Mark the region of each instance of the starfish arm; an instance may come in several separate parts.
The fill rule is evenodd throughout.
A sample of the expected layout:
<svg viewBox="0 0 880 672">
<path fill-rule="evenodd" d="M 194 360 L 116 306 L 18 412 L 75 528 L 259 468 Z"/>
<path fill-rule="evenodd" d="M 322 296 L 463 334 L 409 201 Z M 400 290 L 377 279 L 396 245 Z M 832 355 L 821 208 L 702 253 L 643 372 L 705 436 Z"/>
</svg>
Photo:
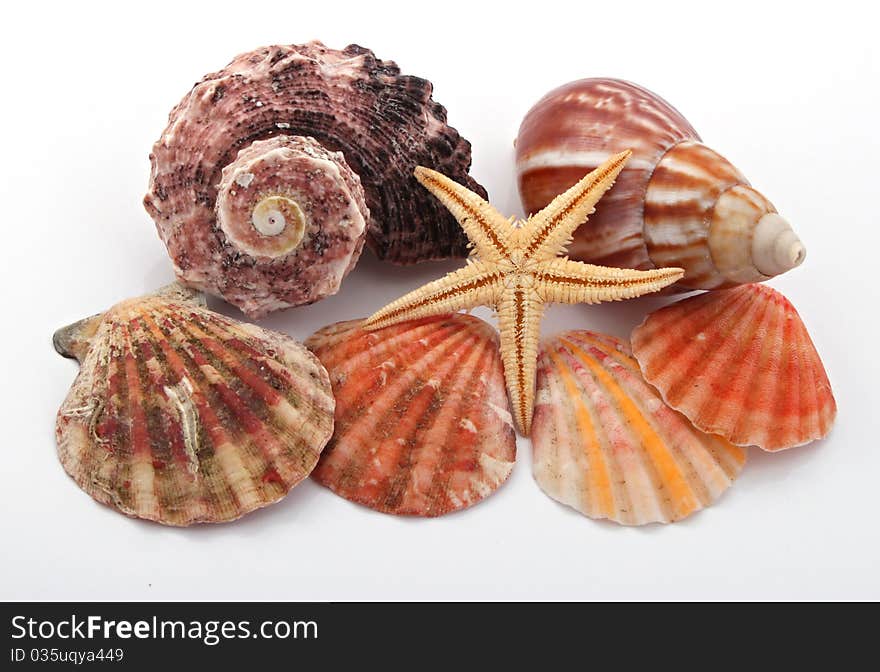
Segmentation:
<svg viewBox="0 0 880 672">
<path fill-rule="evenodd" d="M 508 257 L 510 253 L 509 240 L 513 228 L 511 224 L 496 208 L 476 194 L 445 176 L 433 170 L 420 166 L 415 169 L 415 178 L 426 188 L 454 215 L 473 244 L 480 258 L 485 261 L 499 261 Z"/>
<path fill-rule="evenodd" d="M 530 218 L 519 234 L 523 244 L 523 259 L 543 260 L 553 258 L 563 253 L 567 247 L 576 228 L 585 222 L 588 216 L 594 212 L 596 204 L 602 196 L 613 184 L 631 153 L 627 150 L 611 157 L 569 189 L 555 198 L 548 206 Z"/>
<path fill-rule="evenodd" d="M 535 273 L 537 291 L 545 302 L 570 304 L 581 303 L 593 304 L 601 302 L 628 299 L 657 291 L 679 280 L 685 274 L 682 268 L 662 268 L 643 271 L 592 265 L 562 258 L 541 263 Z"/>
<path fill-rule="evenodd" d="M 365 321 L 363 326 L 367 329 L 377 329 L 408 320 L 427 316 L 454 312 L 466 308 L 471 308 L 481 305 L 493 305 L 501 286 L 502 273 L 492 266 L 479 261 L 470 261 L 467 266 L 419 288 L 394 301 L 374 314 Z"/>
<path fill-rule="evenodd" d="M 498 315 L 500 335 L 500 346 L 508 392 L 514 417 L 520 432 L 527 436 L 530 431 L 534 401 L 537 352 L 540 333 L 540 323 L 544 310 L 544 305 L 531 287 L 515 286 L 509 291 L 498 302 Z"/>
</svg>

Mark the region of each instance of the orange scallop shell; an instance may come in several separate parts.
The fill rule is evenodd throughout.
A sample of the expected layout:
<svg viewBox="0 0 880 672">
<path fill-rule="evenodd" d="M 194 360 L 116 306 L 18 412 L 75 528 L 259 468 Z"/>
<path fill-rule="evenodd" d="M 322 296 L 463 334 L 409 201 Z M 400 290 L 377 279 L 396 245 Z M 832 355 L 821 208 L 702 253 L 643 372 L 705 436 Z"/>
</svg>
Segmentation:
<svg viewBox="0 0 880 672">
<path fill-rule="evenodd" d="M 632 333 L 632 348 L 646 379 L 658 389 L 667 403 L 683 413 L 701 430 L 718 434 L 738 445 L 755 445 L 767 451 L 776 451 L 804 444 L 827 435 L 836 415 L 836 404 L 824 366 L 800 317 L 790 302 L 776 290 L 761 284 L 749 284 L 728 290 L 709 292 L 688 298 L 654 312 Z"/>
<path fill-rule="evenodd" d="M 469 315 L 456 314 L 409 321 L 375 331 L 361 330 L 362 320 L 343 322 L 323 328 L 306 341 L 328 370 L 336 399 L 335 431 L 312 477 L 344 498 L 386 513 L 435 517 L 470 506 L 494 492 L 509 476 L 515 461 L 515 436 L 510 416 L 496 331 L 489 324 Z"/>
<path fill-rule="evenodd" d="M 685 417 L 664 404 L 654 388 L 645 382 L 627 344 L 617 338 L 587 331 L 568 331 L 542 343 L 538 363 L 536 406 L 532 428 L 533 472 L 537 482 L 547 495 L 593 518 L 604 518 L 626 525 L 678 521 L 711 504 L 732 484 L 746 462 L 746 451 L 722 439 L 697 431 Z"/>
<path fill-rule="evenodd" d="M 87 494 L 127 515 L 171 525 L 228 521 L 278 500 L 310 473 L 332 432 L 334 404 L 326 371 L 309 351 L 287 336 L 234 320 L 208 310 L 194 293 L 174 285 L 155 294 L 122 302 L 102 314 L 57 331 L 54 344 L 61 354 L 78 358 L 81 369 L 57 416 L 56 433 L 59 457 L 65 470 Z"/>
</svg>

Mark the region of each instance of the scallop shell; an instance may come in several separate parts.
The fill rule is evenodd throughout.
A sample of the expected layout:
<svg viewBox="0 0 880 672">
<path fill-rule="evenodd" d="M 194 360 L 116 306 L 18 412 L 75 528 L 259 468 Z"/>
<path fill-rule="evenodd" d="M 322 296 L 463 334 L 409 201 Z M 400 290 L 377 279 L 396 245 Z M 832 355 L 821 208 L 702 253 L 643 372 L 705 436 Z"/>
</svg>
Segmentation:
<svg viewBox="0 0 880 672">
<path fill-rule="evenodd" d="M 278 500 L 311 472 L 332 432 L 334 403 L 327 373 L 313 355 L 286 335 L 240 323 L 206 309 L 199 297 L 175 284 L 155 294 L 125 301 L 103 313 L 58 331 L 54 340 L 59 353 L 79 359 L 82 367 L 57 416 L 56 433 L 59 457 L 67 473 L 93 498 L 127 515 L 171 525 L 228 521 Z"/>
<path fill-rule="evenodd" d="M 304 45 L 266 47 L 239 55 L 221 71 L 205 76 L 171 112 L 168 126 L 151 153 L 152 172 L 145 206 L 155 222 L 182 281 L 221 295 L 239 305 L 249 293 L 258 295 L 274 291 L 279 274 L 286 278 L 291 272 L 255 264 L 251 250 L 228 231 L 216 206 L 223 173 L 252 143 L 281 135 L 308 136 L 331 152 L 342 152 L 344 161 L 359 178 L 366 195 L 368 242 L 380 258 L 402 263 L 467 255 L 467 240 L 454 218 L 414 180 L 413 171 L 418 164 L 433 168 L 485 196 L 485 190 L 468 176 L 471 159 L 470 144 L 446 123 L 446 109 L 431 99 L 432 84 L 424 79 L 401 74 L 395 62 L 378 60 L 371 51 L 354 44 L 339 52 L 312 41 Z M 301 193 L 309 175 L 297 180 L 293 169 L 284 179 L 293 181 L 289 189 L 259 175 L 243 189 L 260 194 Z M 343 225 L 334 226 L 318 247 L 326 250 Z M 333 188 L 342 193 L 347 180 L 340 180 Z M 302 247 L 311 250 L 306 238 Z"/>
<path fill-rule="evenodd" d="M 516 144 L 516 158 L 520 193 L 526 212 L 537 212 L 612 154 L 631 148 L 633 153 L 613 187 L 602 200 L 587 223 L 576 231 L 569 252 L 571 258 L 597 264 L 643 269 L 673 266 L 686 269 L 677 289 L 713 289 L 766 280 L 802 263 L 806 251 L 788 224 L 765 197 L 749 186 L 745 177 L 721 155 L 701 143 L 699 135 L 678 111 L 657 95 L 637 85 L 615 79 L 585 79 L 567 84 L 549 93 L 532 108 L 522 122 Z"/>
<path fill-rule="evenodd" d="M 593 518 L 606 518 L 625 525 L 678 521 L 711 504 L 730 486 L 745 464 L 746 450 L 696 430 L 687 419 L 664 404 L 655 390 L 644 381 L 626 343 L 616 338 L 587 331 L 569 331 L 543 343 L 539 355 L 536 404 L 532 429 L 534 477 L 542 489 L 552 498 Z"/>
<path fill-rule="evenodd" d="M 633 351 L 647 380 L 658 389 L 667 403 L 683 413 L 701 430 L 718 434 L 738 445 L 755 445 L 765 450 L 774 451 L 801 445 L 828 435 L 836 415 L 836 404 L 823 364 L 797 311 L 783 295 L 769 287 L 753 284 L 718 292 L 710 292 L 688 298 L 654 312 L 632 334 Z"/>
<path fill-rule="evenodd" d="M 306 341 L 328 369 L 337 401 L 335 433 L 312 477 L 344 498 L 386 513 L 425 516 L 437 516 L 470 506 L 491 494 L 507 479 L 515 463 L 515 437 L 505 389 L 496 331 L 486 323 L 469 315 L 457 314 L 410 321 L 375 331 L 361 330 L 362 321 L 343 322 L 322 329 Z"/>
</svg>

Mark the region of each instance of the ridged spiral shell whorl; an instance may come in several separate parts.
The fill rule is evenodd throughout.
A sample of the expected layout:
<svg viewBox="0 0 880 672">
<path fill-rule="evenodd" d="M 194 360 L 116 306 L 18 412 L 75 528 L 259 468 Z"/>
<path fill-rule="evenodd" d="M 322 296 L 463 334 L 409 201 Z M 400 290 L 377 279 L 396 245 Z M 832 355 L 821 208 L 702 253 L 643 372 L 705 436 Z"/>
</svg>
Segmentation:
<svg viewBox="0 0 880 672">
<path fill-rule="evenodd" d="M 334 402 L 326 371 L 312 354 L 287 336 L 229 319 L 209 310 L 176 285 L 153 295 L 124 301 L 103 314 L 59 331 L 54 342 L 61 353 L 80 359 L 81 369 L 57 415 L 56 434 L 59 458 L 68 474 L 93 498 L 125 514 L 170 525 L 229 521 L 278 500 L 310 473 L 332 432 Z"/>
<path fill-rule="evenodd" d="M 611 155 L 629 148 L 634 152 L 615 183 L 586 224 L 576 230 L 569 251 L 571 258 L 597 264 L 643 269 L 670 266 L 685 268 L 685 277 L 676 285 L 680 289 L 714 289 L 761 281 L 801 264 L 805 250 L 787 223 L 764 196 L 749 186 L 745 177 L 722 156 L 701 143 L 699 135 L 678 111 L 657 95 L 628 81 L 598 78 L 575 81 L 550 92 L 530 110 L 522 122 L 515 146 L 520 195 L 526 212 L 535 213 Z"/>
<path fill-rule="evenodd" d="M 498 334 L 489 324 L 469 315 L 455 314 L 409 321 L 374 331 L 360 329 L 361 321 L 342 322 L 322 329 L 305 341 L 328 369 L 336 400 L 335 431 L 312 478 L 347 499 L 389 514 L 436 516 L 471 506 L 494 492 L 506 480 L 514 465 L 516 446 L 498 347 Z"/>
<path fill-rule="evenodd" d="M 350 169 L 341 153 L 328 151 L 312 138 L 297 136 L 277 136 L 254 142 L 240 151 L 235 160 L 223 169 L 215 206 L 216 221 L 229 249 L 251 262 L 245 267 L 230 266 L 215 255 L 193 272 L 193 267 L 183 274 L 192 285 L 221 296 L 255 318 L 273 310 L 311 303 L 337 292 L 344 278 L 354 266 L 362 250 L 369 213 L 359 179 Z"/>
<path fill-rule="evenodd" d="M 678 521 L 711 504 L 729 487 L 745 465 L 746 451 L 718 437 L 699 432 L 685 417 L 662 402 L 656 390 L 643 379 L 626 343 L 613 337 L 586 331 L 569 331 L 543 342 L 539 356 L 536 401 L 532 431 L 534 477 L 542 489 L 551 497 L 593 518 L 604 518 L 627 525 Z"/>
<path fill-rule="evenodd" d="M 467 241 L 453 217 L 414 181 L 413 170 L 418 164 L 434 168 L 485 196 L 485 190 L 467 175 L 471 163 L 470 144 L 446 123 L 446 110 L 431 98 L 432 85 L 424 79 L 401 74 L 395 62 L 378 60 L 370 50 L 353 44 L 338 52 L 317 42 L 300 45 L 266 47 L 240 55 L 221 71 L 205 76 L 171 112 L 168 126 L 151 153 L 152 173 L 145 202 L 184 282 L 196 277 L 202 258 L 216 256 L 227 270 L 250 266 L 249 255 L 236 253 L 215 223 L 214 209 L 221 172 L 248 144 L 278 135 L 310 136 L 330 151 L 340 151 L 363 185 L 369 210 L 368 242 L 380 258 L 402 263 L 467 255 Z"/>
</svg>

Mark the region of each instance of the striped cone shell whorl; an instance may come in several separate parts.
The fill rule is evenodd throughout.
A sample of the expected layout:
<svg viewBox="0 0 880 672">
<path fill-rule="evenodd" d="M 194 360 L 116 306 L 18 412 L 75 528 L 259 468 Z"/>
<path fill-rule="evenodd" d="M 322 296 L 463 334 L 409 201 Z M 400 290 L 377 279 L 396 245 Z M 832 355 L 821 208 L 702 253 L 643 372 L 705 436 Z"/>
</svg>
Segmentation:
<svg viewBox="0 0 880 672">
<path fill-rule="evenodd" d="M 598 78 L 575 81 L 551 91 L 528 112 L 521 125 L 516 144 L 518 184 L 525 211 L 535 213 L 611 155 L 631 148 L 632 155 L 615 183 L 585 224 L 575 231 L 569 250 L 571 258 L 591 263 L 643 270 L 668 266 L 685 268 L 685 274 L 676 289 L 712 289 L 765 280 L 799 265 L 804 260 L 805 248 L 769 200 L 751 187 L 745 177 L 722 156 L 705 145 L 689 122 L 665 100 L 640 86 L 620 80 Z"/>
<path fill-rule="evenodd" d="M 836 415 L 836 404 L 825 369 L 806 328 L 794 307 L 782 294 L 765 285 L 751 284 L 728 290 L 706 293 L 688 298 L 654 312 L 632 333 L 632 348 L 646 379 L 658 389 L 667 403 L 681 412 L 703 431 L 716 433 L 738 445 L 754 445 L 771 452 L 804 444 L 828 435 Z"/>
<path fill-rule="evenodd" d="M 122 302 L 102 314 L 62 329 L 55 336 L 55 345 L 61 354 L 78 358 L 82 367 L 57 415 L 56 434 L 59 458 L 68 474 L 93 498 L 127 515 L 171 525 L 229 521 L 278 500 L 311 472 L 332 432 L 334 403 L 327 373 L 310 352 L 287 336 L 228 318 L 206 309 L 194 294 L 175 284 L 155 294 Z"/>
<path fill-rule="evenodd" d="M 532 432 L 534 476 L 540 487 L 552 498 L 592 518 L 602 518 L 626 525 L 676 522 L 711 504 L 731 485 L 746 463 L 746 451 L 720 438 L 697 431 L 685 417 L 667 406 L 652 387 L 645 382 L 626 343 L 614 337 L 587 331 L 568 331 L 542 343 L 538 364 L 537 393 Z"/>
<path fill-rule="evenodd" d="M 494 492 L 509 476 L 515 461 L 515 436 L 508 406 L 496 331 L 489 324 L 469 315 L 457 314 L 408 321 L 375 331 L 361 330 L 362 321 L 342 322 L 320 330 L 305 342 L 328 369 L 336 399 L 335 432 L 312 477 L 344 498 L 386 513 L 422 516 L 437 516 L 471 506 Z"/>
<path fill-rule="evenodd" d="M 630 149 L 632 154 L 611 189 L 597 205 L 586 226 L 576 231 L 568 250 L 571 258 L 597 264 L 644 270 L 656 267 L 648 256 L 643 237 L 644 195 L 653 170 L 667 151 L 683 140 L 699 140 L 697 133 L 677 110 L 658 97 L 653 97 L 649 106 L 645 102 L 650 93 L 632 84 L 610 79 L 586 79 L 570 83 L 551 91 L 528 112 L 521 125 L 516 142 L 516 158 L 519 190 L 525 211 L 532 214 L 539 211 L 614 153 Z"/>
</svg>

